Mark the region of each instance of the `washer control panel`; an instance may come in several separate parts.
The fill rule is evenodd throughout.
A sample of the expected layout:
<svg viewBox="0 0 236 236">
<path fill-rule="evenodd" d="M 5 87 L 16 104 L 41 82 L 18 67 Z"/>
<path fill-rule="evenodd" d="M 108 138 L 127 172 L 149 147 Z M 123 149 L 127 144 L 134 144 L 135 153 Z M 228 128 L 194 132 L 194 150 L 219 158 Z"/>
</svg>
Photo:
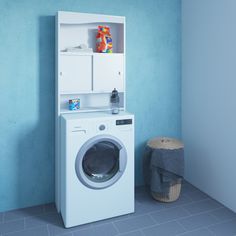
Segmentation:
<svg viewBox="0 0 236 236">
<path fill-rule="evenodd" d="M 132 119 L 124 119 L 120 120 L 116 120 L 116 125 L 128 125 L 132 124 Z"/>
</svg>

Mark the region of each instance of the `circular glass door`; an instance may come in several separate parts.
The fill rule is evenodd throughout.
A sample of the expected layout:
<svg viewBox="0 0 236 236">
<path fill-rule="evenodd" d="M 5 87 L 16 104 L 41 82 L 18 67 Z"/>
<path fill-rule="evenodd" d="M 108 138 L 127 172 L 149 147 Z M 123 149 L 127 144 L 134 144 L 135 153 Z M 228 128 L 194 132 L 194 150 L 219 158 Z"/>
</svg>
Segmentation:
<svg viewBox="0 0 236 236">
<path fill-rule="evenodd" d="M 76 161 L 75 167 L 78 178 L 87 186 L 93 188 L 105 188 L 115 183 L 122 175 L 126 166 L 127 158 L 126 152 L 124 146 L 119 140 L 114 137 L 110 136 L 99 135 L 87 141 L 81 148 L 77 156 Z"/>
<path fill-rule="evenodd" d="M 86 175 L 91 181 L 98 182 L 104 182 L 112 178 L 119 170 L 119 148 L 113 143 L 109 141 L 99 141 L 86 151 L 82 163 L 83 170 Z"/>
</svg>

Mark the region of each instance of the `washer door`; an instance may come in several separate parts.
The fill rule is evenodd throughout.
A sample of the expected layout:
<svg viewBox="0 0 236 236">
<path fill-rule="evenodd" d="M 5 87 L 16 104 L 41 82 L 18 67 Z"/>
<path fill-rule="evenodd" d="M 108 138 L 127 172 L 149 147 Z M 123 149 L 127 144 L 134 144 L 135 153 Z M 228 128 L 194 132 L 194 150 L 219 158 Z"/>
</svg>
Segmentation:
<svg viewBox="0 0 236 236">
<path fill-rule="evenodd" d="M 112 136 L 106 135 L 98 135 L 89 140 L 82 146 L 77 155 L 76 160 L 75 167 L 76 173 L 81 182 L 90 188 L 99 189 L 108 187 L 115 183 L 122 175 L 126 167 L 127 159 L 127 154 L 124 146 L 121 141 L 116 138 Z"/>
</svg>

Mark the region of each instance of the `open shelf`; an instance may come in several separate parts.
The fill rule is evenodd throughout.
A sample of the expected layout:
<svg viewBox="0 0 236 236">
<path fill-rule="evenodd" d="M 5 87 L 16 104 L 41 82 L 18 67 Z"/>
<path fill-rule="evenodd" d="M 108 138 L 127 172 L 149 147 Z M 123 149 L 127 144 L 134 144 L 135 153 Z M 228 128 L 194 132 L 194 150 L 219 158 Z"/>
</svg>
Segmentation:
<svg viewBox="0 0 236 236">
<path fill-rule="evenodd" d="M 60 113 L 62 114 L 67 113 L 86 112 L 105 111 L 109 111 L 110 109 L 110 93 L 98 93 L 84 94 L 79 93 L 75 94 L 67 94 L 61 95 L 60 102 Z M 79 98 L 80 100 L 80 109 L 76 110 L 69 110 L 69 99 L 76 99 Z M 120 99 L 120 109 L 124 111 L 124 93 L 119 93 Z"/>
<path fill-rule="evenodd" d="M 86 44 L 88 47 L 93 49 L 93 52 L 96 52 L 96 37 L 99 25 L 105 25 L 109 27 L 110 27 L 110 31 L 112 36 L 113 52 L 114 53 L 124 53 L 124 24 L 120 23 L 113 23 L 95 22 L 97 23 L 92 22 L 94 23 L 72 24 L 60 24 L 60 33 L 59 38 L 60 36 L 60 42 L 59 47 L 61 52 L 62 51 L 69 47 L 75 47 L 80 45 L 81 44 Z"/>
</svg>

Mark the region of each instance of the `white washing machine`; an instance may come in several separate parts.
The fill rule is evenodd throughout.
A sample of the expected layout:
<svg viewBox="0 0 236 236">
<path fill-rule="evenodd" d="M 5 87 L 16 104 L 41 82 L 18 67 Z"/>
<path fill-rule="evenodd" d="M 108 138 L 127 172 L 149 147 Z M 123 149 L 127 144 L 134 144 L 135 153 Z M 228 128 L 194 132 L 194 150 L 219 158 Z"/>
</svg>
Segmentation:
<svg viewBox="0 0 236 236">
<path fill-rule="evenodd" d="M 121 112 L 117 116 L 104 112 L 64 114 L 61 119 L 61 212 L 65 227 L 70 227 L 130 213 L 134 213 L 134 116 L 126 112 Z"/>
</svg>

